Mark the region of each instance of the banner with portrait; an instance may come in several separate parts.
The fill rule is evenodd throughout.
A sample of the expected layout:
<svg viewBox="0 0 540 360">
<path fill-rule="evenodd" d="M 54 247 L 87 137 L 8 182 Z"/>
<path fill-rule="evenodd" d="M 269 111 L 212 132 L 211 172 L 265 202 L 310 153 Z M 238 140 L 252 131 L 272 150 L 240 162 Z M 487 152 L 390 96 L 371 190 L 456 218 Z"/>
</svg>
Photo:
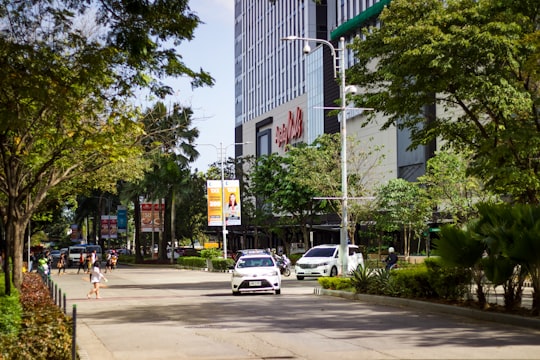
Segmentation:
<svg viewBox="0 0 540 360">
<path fill-rule="evenodd" d="M 241 216 L 240 195 L 240 191 L 239 180 L 224 180 L 225 206 L 224 206 L 226 225 L 228 226 L 237 225 L 241 225 Z"/>
</svg>

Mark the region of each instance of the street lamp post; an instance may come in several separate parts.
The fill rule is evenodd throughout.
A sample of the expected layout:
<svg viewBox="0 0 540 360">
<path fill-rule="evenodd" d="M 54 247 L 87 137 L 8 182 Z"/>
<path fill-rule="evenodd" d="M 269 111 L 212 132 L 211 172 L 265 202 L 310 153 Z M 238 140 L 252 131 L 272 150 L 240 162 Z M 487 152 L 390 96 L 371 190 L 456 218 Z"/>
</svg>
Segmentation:
<svg viewBox="0 0 540 360">
<path fill-rule="evenodd" d="M 347 257 L 348 251 L 347 247 L 348 221 L 348 215 L 347 211 L 348 207 L 347 172 L 347 151 L 346 113 L 345 115 L 346 104 L 345 69 L 345 40 L 342 36 L 340 39 L 340 46 L 336 49 L 331 42 L 321 39 L 299 37 L 293 35 L 281 39 L 288 41 L 303 40 L 307 42 L 304 48 L 304 53 L 310 53 L 310 48 L 307 41 L 311 41 L 325 45 L 329 47 L 334 61 L 334 78 L 337 78 L 337 74 L 338 68 L 340 73 L 340 93 L 341 103 L 339 108 L 341 117 L 340 123 L 341 145 L 341 180 L 342 196 L 341 200 L 342 204 L 342 214 L 340 232 L 340 249 L 339 253 L 341 272 L 344 276 L 347 272 Z M 339 57 L 337 54 L 339 51 Z"/>
<path fill-rule="evenodd" d="M 230 144 L 224 147 L 221 141 L 219 147 L 213 144 L 198 144 L 201 145 L 206 145 L 214 147 L 218 153 L 220 159 L 221 181 L 221 190 L 222 200 L 221 207 L 222 229 L 223 255 L 223 259 L 227 259 L 227 233 L 225 217 L 225 207 L 226 201 L 225 197 L 224 180 L 224 158 L 227 150 L 230 146 L 243 145 L 247 144 L 250 142 L 234 143 Z"/>
</svg>

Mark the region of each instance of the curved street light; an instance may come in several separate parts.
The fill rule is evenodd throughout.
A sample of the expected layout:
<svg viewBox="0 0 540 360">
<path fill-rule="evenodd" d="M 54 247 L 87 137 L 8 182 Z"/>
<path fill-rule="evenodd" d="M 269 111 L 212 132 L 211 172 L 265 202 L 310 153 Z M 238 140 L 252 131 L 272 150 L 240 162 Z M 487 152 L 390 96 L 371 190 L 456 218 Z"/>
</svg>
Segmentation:
<svg viewBox="0 0 540 360">
<path fill-rule="evenodd" d="M 347 273 L 347 256 L 348 252 L 347 248 L 348 242 L 348 206 L 347 161 L 347 136 L 346 117 L 345 110 L 347 109 L 346 104 L 346 94 L 348 89 L 345 84 L 345 38 L 341 37 L 339 43 L 339 48 L 336 49 L 332 43 L 323 39 L 310 38 L 291 35 L 283 38 L 280 40 L 291 41 L 301 40 L 306 41 L 303 51 L 307 55 L 311 50 L 307 41 L 311 41 L 325 45 L 329 47 L 333 58 L 334 68 L 334 78 L 338 78 L 338 69 L 340 74 L 340 94 L 341 102 L 340 107 L 332 107 L 331 109 L 339 109 L 341 117 L 340 124 L 341 146 L 341 181 L 342 195 L 341 199 L 342 203 L 342 213 L 340 231 L 340 249 L 339 254 L 340 260 L 341 274 L 344 275 Z M 374 110 L 369 108 L 353 108 L 359 110 Z M 356 88 L 350 88 L 356 92 Z M 325 107 L 324 109 L 330 109 Z"/>
</svg>

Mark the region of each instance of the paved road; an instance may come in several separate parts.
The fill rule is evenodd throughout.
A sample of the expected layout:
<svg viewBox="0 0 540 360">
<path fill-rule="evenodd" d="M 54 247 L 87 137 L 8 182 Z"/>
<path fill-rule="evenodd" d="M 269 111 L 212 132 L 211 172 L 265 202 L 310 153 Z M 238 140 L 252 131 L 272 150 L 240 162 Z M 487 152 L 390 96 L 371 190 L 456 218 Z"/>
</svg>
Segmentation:
<svg viewBox="0 0 540 360">
<path fill-rule="evenodd" d="M 65 276 L 54 275 L 53 279 L 67 296 L 68 314 L 76 303 L 78 317 L 77 338 L 81 359 L 130 359 L 308 359 L 312 360 L 343 359 L 540 359 L 540 331 L 408 308 L 376 305 L 333 297 L 312 295 L 317 282 L 312 280 L 299 281 L 292 277 L 284 279 L 282 295 L 262 294 L 232 297 L 229 284 L 230 274 L 162 268 L 123 267 L 108 275 L 107 288 L 102 290 L 102 299 L 86 300 L 86 294 L 90 286 L 87 277 L 70 268 Z"/>
</svg>

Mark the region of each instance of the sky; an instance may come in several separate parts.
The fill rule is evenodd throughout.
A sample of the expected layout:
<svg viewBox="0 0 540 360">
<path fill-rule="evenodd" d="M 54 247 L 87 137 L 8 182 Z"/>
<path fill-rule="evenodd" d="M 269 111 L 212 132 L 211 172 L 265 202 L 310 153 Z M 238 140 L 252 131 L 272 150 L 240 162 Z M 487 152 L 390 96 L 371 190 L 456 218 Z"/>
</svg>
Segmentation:
<svg viewBox="0 0 540 360">
<path fill-rule="evenodd" d="M 215 81 L 215 86 L 192 89 L 189 79 L 177 79 L 167 82 L 174 89 L 175 94 L 167 99 L 167 103 L 179 103 L 187 107 L 191 107 L 194 113 L 192 123 L 200 132 L 197 144 L 212 144 L 216 147 L 205 145 L 198 145 L 197 150 L 200 154 L 199 158 L 192 164 L 192 172 L 196 168 L 200 171 L 206 172 L 209 165 L 219 160 L 218 149 L 222 143 L 224 147 L 234 142 L 234 0 L 190 0 L 189 5 L 190 9 L 204 22 L 195 29 L 193 40 L 182 43 L 178 51 L 182 55 L 185 65 L 197 72 L 200 68 L 211 74 Z M 229 146 L 225 157 L 234 156 L 234 146 Z"/>
</svg>

